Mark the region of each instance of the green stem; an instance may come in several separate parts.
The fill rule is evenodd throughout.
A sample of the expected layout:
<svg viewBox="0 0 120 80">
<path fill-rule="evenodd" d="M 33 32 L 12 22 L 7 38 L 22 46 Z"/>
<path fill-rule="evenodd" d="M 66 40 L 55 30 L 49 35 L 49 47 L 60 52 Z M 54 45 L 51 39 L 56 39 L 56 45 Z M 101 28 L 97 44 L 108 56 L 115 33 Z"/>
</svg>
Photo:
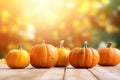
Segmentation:
<svg viewBox="0 0 120 80">
<path fill-rule="evenodd" d="M 82 48 L 87 48 L 87 43 L 89 42 L 85 41 L 82 46 Z"/>
<path fill-rule="evenodd" d="M 64 48 L 63 47 L 64 40 L 61 40 L 60 43 L 60 48 Z"/>
<path fill-rule="evenodd" d="M 19 43 L 18 48 L 18 50 L 24 49 L 22 47 L 22 43 Z"/>
<path fill-rule="evenodd" d="M 107 44 L 107 48 L 111 48 L 112 46 L 112 42 L 108 42 Z"/>
<path fill-rule="evenodd" d="M 43 40 L 41 42 L 43 46 L 45 44 L 45 40 Z"/>
</svg>

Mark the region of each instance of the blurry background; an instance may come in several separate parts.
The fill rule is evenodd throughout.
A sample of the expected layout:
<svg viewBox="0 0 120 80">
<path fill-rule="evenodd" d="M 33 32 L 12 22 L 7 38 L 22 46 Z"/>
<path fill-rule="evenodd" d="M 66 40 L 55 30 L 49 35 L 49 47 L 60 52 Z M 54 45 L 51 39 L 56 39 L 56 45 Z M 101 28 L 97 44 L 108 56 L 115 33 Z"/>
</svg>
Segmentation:
<svg viewBox="0 0 120 80">
<path fill-rule="evenodd" d="M 50 43 L 54 45 L 55 46 L 59 46 L 60 39 L 61 40 L 65 40 L 65 42 L 64 46 L 72 49 L 73 47 L 80 46 L 82 45 L 83 41 L 88 40 L 88 46 L 90 46 L 94 48 L 105 47 L 105 46 L 108 41 L 112 41 L 113 43 L 113 47 L 115 47 L 120 48 L 120 19 L 120 0 L 0 0 L 0 58 L 4 57 L 4 56 L 10 49 L 17 48 L 18 43 L 22 43 L 24 48 L 25 49 L 29 50 L 34 44 L 40 43 L 42 39 L 46 40 L 46 43 Z"/>
</svg>

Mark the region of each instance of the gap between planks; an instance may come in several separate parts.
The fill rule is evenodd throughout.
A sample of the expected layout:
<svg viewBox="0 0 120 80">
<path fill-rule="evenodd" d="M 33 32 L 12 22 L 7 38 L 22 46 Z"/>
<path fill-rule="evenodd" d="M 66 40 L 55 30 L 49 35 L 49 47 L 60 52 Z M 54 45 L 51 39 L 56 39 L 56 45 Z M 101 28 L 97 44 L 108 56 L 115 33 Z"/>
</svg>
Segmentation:
<svg viewBox="0 0 120 80">
<path fill-rule="evenodd" d="M 63 80 L 65 80 L 66 71 L 66 67 L 65 67 L 63 76 Z"/>
<path fill-rule="evenodd" d="M 84 68 L 75 68 L 71 66 L 68 66 L 65 73 L 65 77 L 64 80 L 98 80 L 88 69 Z"/>
<path fill-rule="evenodd" d="M 120 69 L 120 66 L 98 66 L 100 65 L 97 66 L 90 69 L 89 70 L 92 74 L 100 80 L 120 80 L 120 71 L 117 69 L 115 69 L 119 67 Z"/>
</svg>

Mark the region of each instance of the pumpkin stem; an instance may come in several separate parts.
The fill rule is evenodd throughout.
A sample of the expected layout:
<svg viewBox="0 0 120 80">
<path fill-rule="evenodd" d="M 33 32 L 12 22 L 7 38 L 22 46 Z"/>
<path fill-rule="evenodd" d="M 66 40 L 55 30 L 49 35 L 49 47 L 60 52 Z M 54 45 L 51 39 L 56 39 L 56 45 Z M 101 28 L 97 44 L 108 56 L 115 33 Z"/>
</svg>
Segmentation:
<svg viewBox="0 0 120 80">
<path fill-rule="evenodd" d="M 44 44 L 45 44 L 45 40 L 42 40 L 41 43 Z"/>
<path fill-rule="evenodd" d="M 82 46 L 82 48 L 87 48 L 87 41 L 85 41 Z"/>
<path fill-rule="evenodd" d="M 107 44 L 107 48 L 111 48 L 112 46 L 112 42 L 108 42 Z"/>
<path fill-rule="evenodd" d="M 18 48 L 18 50 L 21 50 L 22 48 L 22 43 L 19 43 Z"/>
<path fill-rule="evenodd" d="M 61 40 L 60 43 L 60 48 L 64 48 L 63 47 L 64 40 Z"/>
</svg>

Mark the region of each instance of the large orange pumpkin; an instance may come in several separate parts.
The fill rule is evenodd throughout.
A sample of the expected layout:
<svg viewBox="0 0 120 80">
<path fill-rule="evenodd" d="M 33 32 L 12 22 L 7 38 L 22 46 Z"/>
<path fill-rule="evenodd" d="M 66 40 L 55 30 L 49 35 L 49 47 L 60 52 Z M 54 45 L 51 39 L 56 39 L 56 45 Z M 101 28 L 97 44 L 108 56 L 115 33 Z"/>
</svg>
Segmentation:
<svg viewBox="0 0 120 80">
<path fill-rule="evenodd" d="M 119 50 L 115 48 L 113 48 L 111 47 L 112 43 L 113 42 L 110 42 L 108 43 L 106 48 L 102 48 L 98 49 L 99 55 L 100 53 L 100 58 L 99 65 L 109 66 L 113 66 L 119 64 L 120 60 L 120 50 Z"/>
<path fill-rule="evenodd" d="M 57 48 L 58 54 L 58 59 L 55 65 L 56 66 L 61 67 L 65 67 L 69 65 L 69 60 L 68 56 L 69 58 L 70 49 L 66 48 L 63 47 L 64 40 L 63 42 L 63 39 L 60 43 L 60 48 Z"/>
<path fill-rule="evenodd" d="M 34 45 L 30 51 L 30 53 L 31 61 L 30 61 L 32 66 L 39 68 L 42 67 L 50 67 L 54 66 L 57 61 L 58 57 L 58 55 L 56 47 L 52 46 L 54 45 L 49 44 L 45 44 L 45 43 L 44 39 L 41 44 L 38 44 Z"/>
<path fill-rule="evenodd" d="M 77 47 L 72 50 L 69 56 L 69 61 L 72 66 L 76 68 L 89 68 L 95 66 L 97 63 L 98 65 L 99 59 L 99 54 L 96 50 L 92 48 L 88 48 L 87 45 L 87 41 L 85 41 L 82 48 Z"/>
<path fill-rule="evenodd" d="M 14 49 L 10 50 L 6 56 L 6 58 L 5 58 L 8 66 L 11 68 L 17 68 L 15 69 L 20 68 L 24 68 L 28 66 L 30 62 L 30 56 L 28 52 L 26 50 L 22 49 L 22 45 L 20 43 L 18 49 Z"/>
</svg>

